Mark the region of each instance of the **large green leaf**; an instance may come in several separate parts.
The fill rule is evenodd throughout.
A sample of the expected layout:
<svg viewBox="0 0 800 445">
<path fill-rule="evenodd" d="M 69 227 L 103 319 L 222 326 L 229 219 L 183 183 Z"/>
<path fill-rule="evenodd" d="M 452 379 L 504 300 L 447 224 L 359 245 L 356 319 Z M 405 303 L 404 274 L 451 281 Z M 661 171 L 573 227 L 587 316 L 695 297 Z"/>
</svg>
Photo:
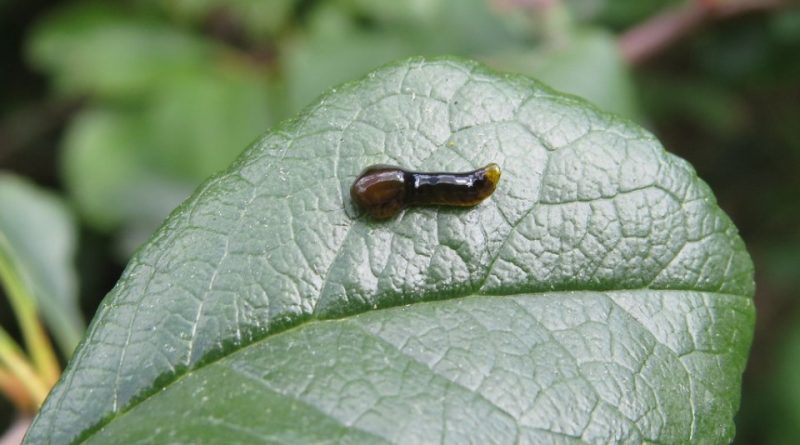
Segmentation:
<svg viewBox="0 0 800 445">
<path fill-rule="evenodd" d="M 29 431 L 26 443 L 416 443 L 591 442 L 726 443 L 733 437 L 741 376 L 751 339 L 754 319 L 752 265 L 734 226 L 716 204 L 710 191 L 686 162 L 666 153 L 653 137 L 631 123 L 599 112 L 579 99 L 562 96 L 527 78 L 500 76 L 468 61 L 415 59 L 378 70 L 361 81 L 341 87 L 249 148 L 233 166 L 207 183 L 173 215 L 133 260 L 98 312 L 85 339 Z M 488 201 L 473 209 L 411 208 L 389 222 L 371 222 L 349 202 L 348 186 L 366 164 L 390 162 L 422 170 L 466 170 L 493 161 L 505 169 L 498 189 Z"/>
</svg>

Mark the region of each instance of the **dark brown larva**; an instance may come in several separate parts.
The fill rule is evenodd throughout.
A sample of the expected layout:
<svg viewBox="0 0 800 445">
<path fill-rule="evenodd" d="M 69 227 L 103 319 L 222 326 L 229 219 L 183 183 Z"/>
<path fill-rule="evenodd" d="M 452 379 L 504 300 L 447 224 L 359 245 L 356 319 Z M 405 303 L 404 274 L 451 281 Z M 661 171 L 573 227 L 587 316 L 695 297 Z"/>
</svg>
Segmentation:
<svg viewBox="0 0 800 445">
<path fill-rule="evenodd" d="M 375 165 L 368 167 L 357 177 L 350 190 L 352 199 L 374 218 L 383 219 L 392 217 L 405 207 L 411 205 L 429 205 L 474 206 L 492 194 L 498 184 L 501 174 L 499 166 L 493 162 L 484 167 L 473 171 L 461 173 L 438 172 L 428 173 L 409 171 L 394 166 L 382 165 Z"/>
</svg>

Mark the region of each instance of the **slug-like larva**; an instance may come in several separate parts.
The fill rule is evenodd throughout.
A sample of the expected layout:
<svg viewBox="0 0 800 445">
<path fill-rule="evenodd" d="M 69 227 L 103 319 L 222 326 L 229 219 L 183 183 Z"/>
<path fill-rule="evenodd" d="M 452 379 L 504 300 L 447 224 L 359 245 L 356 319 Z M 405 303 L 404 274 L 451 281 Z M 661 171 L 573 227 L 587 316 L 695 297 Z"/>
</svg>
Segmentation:
<svg viewBox="0 0 800 445">
<path fill-rule="evenodd" d="M 475 206 L 493 193 L 500 179 L 501 171 L 497 164 L 491 163 L 484 167 L 473 171 L 461 173 L 438 172 L 430 173 L 407 171 L 395 166 L 383 165 L 368 166 L 357 178 L 351 187 L 350 191 L 353 201 L 362 207 L 374 218 L 383 219 L 392 217 L 405 207 L 411 205 Z"/>
</svg>

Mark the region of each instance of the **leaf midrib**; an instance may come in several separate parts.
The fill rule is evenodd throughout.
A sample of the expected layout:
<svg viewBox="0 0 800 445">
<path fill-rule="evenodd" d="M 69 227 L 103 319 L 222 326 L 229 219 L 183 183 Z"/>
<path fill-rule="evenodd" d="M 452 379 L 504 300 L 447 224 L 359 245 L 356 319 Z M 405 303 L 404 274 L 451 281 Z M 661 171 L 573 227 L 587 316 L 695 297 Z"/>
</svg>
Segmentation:
<svg viewBox="0 0 800 445">
<path fill-rule="evenodd" d="M 174 377 L 157 388 L 151 388 L 141 397 L 134 397 L 132 402 L 119 411 L 98 422 L 93 426 L 85 430 L 71 443 L 75 445 L 85 443 L 106 425 L 118 419 L 159 393 L 186 378 L 195 372 L 226 359 L 243 350 L 269 340 L 278 335 L 286 334 L 313 324 L 331 321 L 344 320 L 364 314 L 393 309 L 400 307 L 439 303 L 443 301 L 460 300 L 472 297 L 502 297 L 537 296 L 557 294 L 591 293 L 645 292 L 678 293 L 690 292 L 720 296 L 728 298 L 750 299 L 745 295 L 725 292 L 685 288 L 676 288 L 662 289 L 646 287 L 609 289 L 604 290 L 590 289 L 560 289 L 536 291 L 526 291 L 502 294 L 471 291 L 465 294 L 439 300 L 435 299 L 419 301 L 412 303 L 390 305 L 366 311 L 348 314 L 337 317 L 319 317 L 315 315 L 301 320 L 295 325 L 272 331 L 267 331 L 262 337 L 256 338 L 249 342 L 236 345 L 231 349 L 210 360 L 200 362 L 196 367 L 187 368 L 183 373 L 176 373 Z"/>
</svg>

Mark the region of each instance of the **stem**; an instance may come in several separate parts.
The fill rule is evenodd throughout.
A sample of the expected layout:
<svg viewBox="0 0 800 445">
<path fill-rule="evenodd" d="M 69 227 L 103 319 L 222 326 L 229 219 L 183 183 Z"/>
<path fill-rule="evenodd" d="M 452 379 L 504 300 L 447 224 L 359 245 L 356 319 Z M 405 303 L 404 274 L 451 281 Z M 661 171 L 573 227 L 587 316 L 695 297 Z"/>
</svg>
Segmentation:
<svg viewBox="0 0 800 445">
<path fill-rule="evenodd" d="M 695 0 L 678 7 L 668 9 L 631 28 L 620 36 L 618 43 L 623 58 L 631 64 L 639 64 L 656 55 L 691 33 L 706 23 L 736 16 L 751 12 L 775 9 L 786 6 L 790 3 L 785 0 Z"/>
<path fill-rule="evenodd" d="M 19 412 L 30 412 L 34 406 L 31 396 L 26 390 L 21 381 L 13 374 L 3 367 L 0 367 L 0 390 L 15 406 Z"/>
<path fill-rule="evenodd" d="M 5 289 L 20 326 L 26 346 L 31 355 L 34 364 L 41 378 L 51 387 L 56 382 L 60 374 L 60 368 L 51 343 L 38 317 L 34 298 L 29 292 L 9 255 L 9 244 L 0 232 L 0 283 Z"/>
<path fill-rule="evenodd" d="M 36 406 L 40 406 L 43 402 L 49 391 L 50 386 L 41 380 L 40 376 L 36 372 L 21 352 L 18 346 L 5 330 L 0 327 L 0 361 L 5 367 L 22 385 L 27 391 Z"/>
</svg>

